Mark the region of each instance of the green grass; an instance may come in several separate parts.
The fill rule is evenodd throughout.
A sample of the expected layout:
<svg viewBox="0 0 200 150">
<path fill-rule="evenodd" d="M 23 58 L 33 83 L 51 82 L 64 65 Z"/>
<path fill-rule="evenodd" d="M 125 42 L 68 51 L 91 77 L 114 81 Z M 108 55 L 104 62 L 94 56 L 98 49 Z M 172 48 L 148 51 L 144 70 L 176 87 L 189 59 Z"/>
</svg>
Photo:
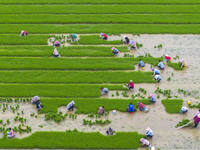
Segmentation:
<svg viewBox="0 0 200 150">
<path fill-rule="evenodd" d="M 52 14 L 5 14 L 0 14 L 0 19 L 1 17 L 0 23 L 17 23 L 21 24 L 32 23 L 36 24 L 45 23 L 49 24 L 54 23 L 64 24 L 79 23 L 109 23 L 123 23 L 152 24 L 199 24 L 200 22 L 200 14 L 70 14 L 68 15 Z"/>
<path fill-rule="evenodd" d="M 1 70 L 128 70 L 135 69 L 135 64 L 138 64 L 140 57 L 134 58 L 30 58 L 22 57 L 24 58 L 8 57 L 1 57 L 0 60 L 0 66 Z M 158 64 L 158 60 L 161 59 L 162 61 L 162 58 L 142 58 L 142 59 L 145 63 L 147 62 L 154 65 L 154 66 Z"/>
<path fill-rule="evenodd" d="M 81 97 L 87 97 L 89 98 L 100 97 L 100 88 L 102 87 L 106 87 L 110 90 L 125 90 L 122 85 L 108 85 L 84 84 L 0 84 L 0 90 L 1 88 L 0 95 L 0 96 L 5 97 L 31 97 L 37 95 L 38 95 L 41 97 Z"/>
<path fill-rule="evenodd" d="M 21 139 L 15 138 L 11 139 L 7 139 L 5 135 L 1 140 L 0 138 L 0 149 L 4 148 L 8 149 L 15 148 L 25 148 L 30 149 L 34 148 L 49 149 L 134 149 L 139 147 L 140 139 L 144 137 L 144 135 L 139 134 L 136 132 L 117 132 L 115 136 L 105 136 L 101 134 L 98 132 L 66 132 L 48 132 L 42 131 L 44 132 L 37 132 L 27 137 Z"/>
<path fill-rule="evenodd" d="M 111 45 L 110 47 L 100 46 L 69 46 L 67 47 L 61 47 L 57 48 L 58 52 L 62 55 L 60 56 L 75 57 L 73 56 L 80 57 L 78 56 L 99 57 L 104 56 L 110 57 L 114 57 L 114 56 L 111 52 Z M 54 50 L 54 48 L 49 46 L 1 46 L 0 49 L 0 56 L 26 56 L 39 57 L 44 56 L 51 57 Z M 115 48 L 118 48 L 120 52 L 128 52 L 131 50 L 127 50 L 127 46 L 120 46 Z"/>
<path fill-rule="evenodd" d="M 111 44 L 119 44 L 117 45 L 124 43 L 120 40 L 116 40 L 110 41 L 101 39 L 99 35 L 81 35 L 80 38 L 81 39 L 77 42 L 79 43 L 75 42 L 71 42 L 71 44 L 78 44 L 78 43 L 81 44 L 89 45 L 102 44 L 110 45 Z M 111 53 L 111 48 L 110 51 Z"/>
<path fill-rule="evenodd" d="M 166 100 L 162 100 L 163 105 L 164 103 L 165 109 L 168 113 L 179 113 L 180 110 L 182 106 L 183 102 L 183 100 L 181 99 L 172 99 L 168 100 L 170 99 L 164 99 Z"/>
<path fill-rule="evenodd" d="M 132 5 L 128 4 L 130 5 L 0 5 L 1 14 L 124 14 L 137 13 L 135 14 L 143 13 L 147 13 L 158 14 L 163 13 L 167 14 L 172 13 L 179 13 L 177 14 L 184 13 L 192 13 L 196 14 L 200 13 L 200 6 L 198 5 Z"/>
<path fill-rule="evenodd" d="M 0 4 L 200 4 L 200 1 L 198 0 L 165 0 L 160 1 L 160 0 L 128 0 L 124 1 L 118 0 L 108 0 L 110 1 L 104 0 L 100 0 L 102 1 L 96 0 L 75 0 L 77 1 L 71 0 L 58 0 L 60 1 L 52 0 L 39 0 L 35 1 L 19 0 L 7 0 L 5 1 L 0 1 Z"/>
<path fill-rule="evenodd" d="M 73 100 L 74 100 L 77 110 L 74 112 L 77 114 L 88 114 L 92 113 L 97 114 L 98 109 L 100 106 L 104 106 L 105 107 L 105 111 L 118 110 L 122 112 L 126 112 L 126 109 L 130 103 L 133 103 L 134 107 L 137 108 L 138 108 L 137 101 L 141 102 L 145 104 L 149 104 L 149 100 L 145 99 L 146 100 L 140 99 L 126 99 L 128 100 L 120 99 L 108 99 L 102 98 L 104 99 L 96 98 L 92 98 L 88 99 L 84 98 L 64 98 L 66 99 L 58 98 L 41 98 L 41 102 L 44 106 L 44 108 L 39 112 L 41 113 L 56 112 L 58 111 L 58 107 L 63 106 L 67 106 L 67 104 Z"/>
<path fill-rule="evenodd" d="M 1 41 L 0 45 L 47 45 L 47 39 L 52 36 L 49 35 L 29 35 L 25 37 L 21 37 L 20 35 L 7 34 L 7 35 L 0 34 L 0 41 Z"/>
<path fill-rule="evenodd" d="M 101 33 L 102 31 L 106 33 L 126 33 L 155 34 L 162 34 L 166 33 L 181 34 L 200 34 L 200 25 L 198 24 L 179 24 L 181 25 L 175 24 L 0 24 L 0 33 L 4 33 L 8 34 L 9 33 L 15 33 L 19 34 L 22 29 L 27 31 L 32 34 L 35 33 L 41 33 L 45 34 L 56 33 Z"/>
<path fill-rule="evenodd" d="M 152 79 L 152 72 L 131 71 L 130 72 L 114 71 L 44 71 L 40 70 L 42 71 L 1 71 L 0 74 L 0 83 L 128 83 L 130 79 L 132 79 L 134 83 L 155 83 L 156 81 Z"/>
<path fill-rule="evenodd" d="M 179 63 L 174 63 L 168 62 L 167 65 L 174 68 L 176 70 L 183 70 L 183 68 L 182 66 L 181 68 Z"/>
</svg>

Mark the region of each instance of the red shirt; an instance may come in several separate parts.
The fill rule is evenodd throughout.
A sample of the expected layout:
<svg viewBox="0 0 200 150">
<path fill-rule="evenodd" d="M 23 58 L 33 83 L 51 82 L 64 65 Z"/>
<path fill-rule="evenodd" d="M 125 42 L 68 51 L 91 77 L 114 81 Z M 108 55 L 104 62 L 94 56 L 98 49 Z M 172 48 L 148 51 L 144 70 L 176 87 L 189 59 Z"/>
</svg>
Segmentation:
<svg viewBox="0 0 200 150">
<path fill-rule="evenodd" d="M 130 82 L 129 84 L 133 89 L 134 87 L 134 86 L 133 82 Z"/>
<path fill-rule="evenodd" d="M 142 109 L 146 107 L 143 103 L 139 103 L 139 105 L 138 105 L 140 109 Z"/>
<path fill-rule="evenodd" d="M 171 57 L 169 56 L 165 56 L 166 59 L 171 60 Z"/>
<path fill-rule="evenodd" d="M 102 35 L 106 38 L 107 38 L 107 35 L 105 34 Z"/>
</svg>

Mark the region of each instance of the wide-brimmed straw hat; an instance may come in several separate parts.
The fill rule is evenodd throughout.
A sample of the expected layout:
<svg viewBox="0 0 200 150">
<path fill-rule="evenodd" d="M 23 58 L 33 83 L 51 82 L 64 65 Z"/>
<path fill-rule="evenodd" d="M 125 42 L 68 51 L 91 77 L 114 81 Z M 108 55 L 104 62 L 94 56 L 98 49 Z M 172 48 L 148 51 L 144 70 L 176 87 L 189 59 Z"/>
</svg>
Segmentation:
<svg viewBox="0 0 200 150">
<path fill-rule="evenodd" d="M 132 80 L 129 81 L 132 82 Z"/>
<path fill-rule="evenodd" d="M 200 114 L 198 114 L 197 117 L 200 118 Z"/>
</svg>

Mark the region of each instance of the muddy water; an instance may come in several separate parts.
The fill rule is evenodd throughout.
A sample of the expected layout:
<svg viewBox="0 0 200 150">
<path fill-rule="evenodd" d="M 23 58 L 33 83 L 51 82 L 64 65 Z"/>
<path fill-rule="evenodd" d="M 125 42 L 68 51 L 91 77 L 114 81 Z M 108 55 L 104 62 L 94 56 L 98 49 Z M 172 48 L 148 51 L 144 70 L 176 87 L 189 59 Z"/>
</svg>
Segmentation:
<svg viewBox="0 0 200 150">
<path fill-rule="evenodd" d="M 72 119 L 68 118 L 64 121 L 58 124 L 51 121 L 44 121 L 44 115 L 38 115 L 38 118 L 30 117 L 30 113 L 37 113 L 36 108 L 30 104 L 20 104 L 19 113 L 23 109 L 25 113 L 23 116 L 28 119 L 26 125 L 33 127 L 32 128 L 32 133 L 36 131 L 64 131 L 76 128 L 80 131 L 90 132 L 94 132 L 98 131 L 105 135 L 106 130 L 110 125 L 117 131 L 137 131 L 142 134 L 145 134 L 145 129 L 150 126 L 154 132 L 154 136 L 152 140 L 150 140 L 151 144 L 157 148 L 166 149 L 199 149 L 200 132 L 199 127 L 195 129 L 186 128 L 177 130 L 174 127 L 178 122 L 184 118 L 191 119 L 198 110 L 194 108 L 189 110 L 186 115 L 180 114 L 170 114 L 166 113 L 165 109 L 160 99 L 167 98 L 162 96 L 157 100 L 156 104 L 149 105 L 150 111 L 149 113 L 137 112 L 133 114 L 117 112 L 116 116 L 110 112 L 109 116 L 104 116 L 100 119 L 108 119 L 112 121 L 111 124 L 102 126 L 98 125 L 88 126 L 83 125 L 82 119 L 91 119 L 85 115 L 78 115 L 77 119 Z M 141 84 L 135 84 L 135 89 L 127 92 L 131 99 L 131 95 L 139 93 L 139 87 L 143 88 L 147 90 L 147 94 L 142 94 L 147 98 L 149 94 L 154 93 L 158 86 L 163 90 L 171 89 L 172 96 L 176 95 L 184 100 L 183 106 L 187 106 L 186 102 L 189 100 L 196 104 L 200 101 L 194 97 L 200 96 L 200 92 L 194 95 L 193 90 L 200 91 L 199 81 L 200 63 L 199 54 L 200 46 L 200 35 L 148 35 L 134 36 L 130 34 L 125 35 L 139 43 L 143 44 L 143 47 L 135 51 L 130 51 L 130 53 L 136 57 L 140 55 L 145 55 L 145 53 L 149 53 L 154 57 L 159 57 L 166 53 L 173 58 L 177 55 L 181 58 L 185 59 L 189 67 L 186 69 L 178 71 L 166 65 L 165 71 L 161 71 L 161 76 L 162 78 L 161 83 Z M 0 115 L 4 122 L 9 118 L 11 122 L 7 127 L 20 124 L 19 122 L 15 123 L 13 119 L 17 114 L 13 114 L 9 109 L 4 113 L 0 110 Z M 100 98 L 123 98 L 120 91 L 120 96 L 116 96 L 116 91 L 110 91 L 108 95 L 103 96 Z M 120 36 L 110 36 L 108 40 L 118 40 L 123 38 L 124 34 Z M 192 93 L 191 95 L 185 95 L 177 91 L 180 88 Z M 17 132 L 16 136 L 22 138 L 32 134 L 24 133 L 20 135 Z M 151 65 L 147 64 L 144 70 L 140 71 L 151 71 Z M 66 107 L 60 107 L 59 111 L 67 112 Z M 159 49 L 153 47 L 158 45 L 163 44 L 163 48 Z M 171 81 L 167 81 L 167 77 L 171 77 Z M 176 62 L 181 61 L 172 59 L 172 62 Z M 40 128 L 39 125 L 43 125 L 43 128 Z M 116 57 L 122 57 L 121 54 Z M 136 66 L 136 70 L 140 69 Z M 115 97 L 111 97 L 113 93 Z M 2 133 L 0 133 L 0 137 L 2 137 Z"/>
</svg>

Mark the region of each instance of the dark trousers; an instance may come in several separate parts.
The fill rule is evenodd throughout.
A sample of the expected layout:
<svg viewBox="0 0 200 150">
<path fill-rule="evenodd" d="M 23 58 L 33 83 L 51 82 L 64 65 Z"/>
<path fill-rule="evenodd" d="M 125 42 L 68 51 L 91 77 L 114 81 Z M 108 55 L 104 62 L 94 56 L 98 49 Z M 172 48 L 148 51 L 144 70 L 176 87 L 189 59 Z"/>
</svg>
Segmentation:
<svg viewBox="0 0 200 150">
<path fill-rule="evenodd" d="M 60 46 L 60 44 L 53 44 L 53 46 Z"/>
<path fill-rule="evenodd" d="M 161 69 L 165 69 L 163 68 L 162 68 L 159 66 L 157 66 Z"/>
<path fill-rule="evenodd" d="M 194 122 L 195 124 L 194 128 L 195 127 L 199 126 L 197 125 L 199 124 Z"/>
<path fill-rule="evenodd" d="M 72 112 L 74 107 L 73 105 L 72 105 L 68 110 L 72 109 Z"/>
<path fill-rule="evenodd" d="M 59 57 L 59 55 L 57 55 L 53 54 L 54 57 Z"/>
<path fill-rule="evenodd" d="M 158 83 L 159 83 L 161 79 L 158 79 Z"/>
<path fill-rule="evenodd" d="M 107 37 L 102 37 L 102 39 L 107 39 Z"/>
<path fill-rule="evenodd" d="M 160 73 L 155 73 L 155 75 L 160 75 Z"/>
<path fill-rule="evenodd" d="M 129 90 L 133 89 L 133 87 L 129 86 Z"/>
</svg>

